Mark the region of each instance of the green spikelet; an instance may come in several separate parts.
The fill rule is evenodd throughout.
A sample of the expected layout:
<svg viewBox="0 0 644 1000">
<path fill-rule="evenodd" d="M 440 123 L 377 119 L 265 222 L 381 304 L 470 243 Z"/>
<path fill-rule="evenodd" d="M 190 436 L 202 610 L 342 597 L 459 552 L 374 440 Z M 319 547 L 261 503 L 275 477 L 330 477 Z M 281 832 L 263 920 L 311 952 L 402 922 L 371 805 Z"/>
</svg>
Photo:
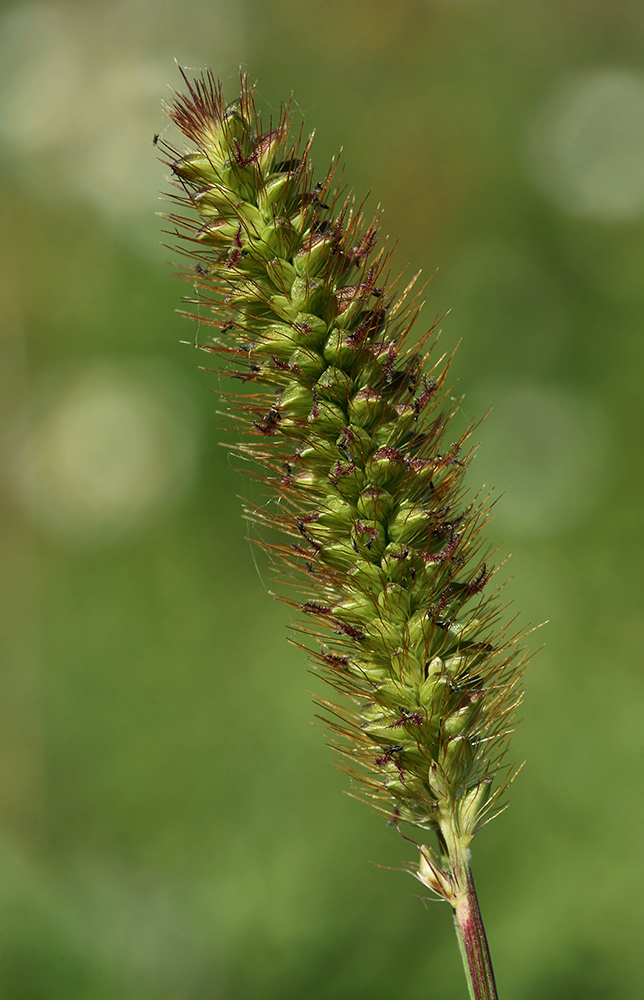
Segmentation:
<svg viewBox="0 0 644 1000">
<path fill-rule="evenodd" d="M 303 630 L 320 645 L 311 655 L 324 678 L 345 697 L 341 705 L 324 703 L 348 770 L 383 812 L 438 834 L 438 852 L 423 846 L 415 876 L 454 906 L 466 952 L 478 918 L 469 869 L 469 843 L 497 806 L 507 772 L 500 768 L 520 673 L 515 641 L 495 634 L 496 602 L 487 595 L 492 570 L 482 556 L 479 530 L 487 517 L 484 501 L 464 502 L 463 478 L 468 456 L 461 453 L 469 431 L 453 444 L 445 438 L 451 414 L 446 389 L 446 368 L 427 370 L 429 332 L 418 344 L 409 337 L 420 304 L 387 284 L 388 253 L 377 251 L 377 220 L 366 226 L 350 197 L 342 200 L 333 187 L 337 164 L 316 184 L 309 156 L 311 140 L 289 138 L 289 107 L 264 127 L 244 77 L 239 100 L 226 106 L 220 86 L 208 72 L 186 86 L 167 111 L 192 146 L 187 152 L 165 145 L 178 203 L 190 216 L 169 215 L 193 262 L 188 278 L 199 287 L 200 321 L 215 329 L 204 349 L 233 361 L 227 372 L 256 391 L 231 397 L 246 438 L 237 448 L 262 466 L 269 490 L 281 499 L 271 515 L 264 505 L 250 514 L 280 531 L 283 540 L 269 545 L 275 564 L 289 576 L 301 570 Z M 472 996 L 494 996 L 492 974 L 482 960 L 480 986 L 469 962 Z"/>
</svg>

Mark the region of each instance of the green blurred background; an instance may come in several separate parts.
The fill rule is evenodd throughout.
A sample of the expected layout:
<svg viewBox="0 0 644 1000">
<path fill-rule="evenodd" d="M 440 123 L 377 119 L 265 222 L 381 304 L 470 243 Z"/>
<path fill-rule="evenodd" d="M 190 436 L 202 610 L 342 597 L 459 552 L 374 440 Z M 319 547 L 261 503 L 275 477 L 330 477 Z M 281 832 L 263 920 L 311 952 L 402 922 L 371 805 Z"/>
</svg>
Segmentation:
<svg viewBox="0 0 644 1000">
<path fill-rule="evenodd" d="M 314 152 L 320 175 L 340 145 L 357 193 L 385 206 L 384 228 L 399 241 L 398 262 L 433 273 L 424 322 L 451 310 L 442 324 L 445 351 L 464 338 L 454 366 L 465 417 L 489 415 L 470 477 L 502 494 L 488 536 L 514 553 L 508 590 L 525 623 L 550 622 L 529 641 L 546 644 L 531 667 L 513 756 L 528 762 L 512 790 L 510 810 L 478 837 L 475 869 L 502 996 L 519 1000 L 614 1000 L 642 996 L 644 708 L 641 515 L 644 327 L 644 11 L 641 0 L 153 0 L 24 0 L 0 8 L 0 246 L 2 670 L 0 688 L 0 995 L 11 1000 L 235 1000 L 461 998 L 466 994 L 447 907 L 423 902 L 408 875 L 389 870 L 413 860 L 414 852 L 375 814 L 348 797 L 314 716 L 304 659 L 284 641 L 288 613 L 261 591 L 267 568 L 255 564 L 237 497 L 251 489 L 220 446 L 219 377 L 198 370 L 205 357 L 179 341 L 194 339 L 195 329 L 174 313 L 186 288 L 173 279 L 157 211 L 164 173 L 149 139 L 166 128 L 159 99 L 180 81 L 174 64 L 213 67 L 233 99 L 238 65 L 247 64 L 266 112 L 291 93 L 317 135 Z"/>
</svg>

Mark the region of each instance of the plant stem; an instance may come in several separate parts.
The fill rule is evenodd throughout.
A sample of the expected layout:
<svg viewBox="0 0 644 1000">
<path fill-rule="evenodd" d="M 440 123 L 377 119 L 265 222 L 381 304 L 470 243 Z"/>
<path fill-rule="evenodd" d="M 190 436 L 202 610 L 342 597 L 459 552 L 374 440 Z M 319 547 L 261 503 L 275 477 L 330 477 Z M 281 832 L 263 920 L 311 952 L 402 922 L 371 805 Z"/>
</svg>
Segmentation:
<svg viewBox="0 0 644 1000">
<path fill-rule="evenodd" d="M 493 969 L 487 940 L 468 859 L 461 858 L 462 895 L 454 909 L 454 921 L 471 1000 L 498 1000 Z"/>
</svg>

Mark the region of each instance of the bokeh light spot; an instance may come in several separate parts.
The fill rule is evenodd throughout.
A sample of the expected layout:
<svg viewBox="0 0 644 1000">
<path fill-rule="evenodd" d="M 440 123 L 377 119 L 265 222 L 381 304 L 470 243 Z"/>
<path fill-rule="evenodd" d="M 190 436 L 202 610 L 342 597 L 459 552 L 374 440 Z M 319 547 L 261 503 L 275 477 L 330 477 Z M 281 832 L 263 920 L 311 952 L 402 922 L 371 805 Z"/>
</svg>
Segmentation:
<svg viewBox="0 0 644 1000">
<path fill-rule="evenodd" d="M 107 363 L 95 364 L 38 386 L 8 435 L 7 466 L 12 491 L 26 511 L 50 534 L 68 541 L 85 543 L 110 541 L 144 525 L 153 515 L 174 505 L 186 492 L 194 476 L 197 446 L 194 419 L 176 378 L 155 366 L 138 368 Z"/>
<path fill-rule="evenodd" d="M 152 229 L 165 171 L 152 144 L 153 133 L 169 129 L 160 104 L 171 79 L 174 83 L 173 56 L 184 62 L 185 45 L 192 54 L 202 49 L 204 35 L 209 37 L 210 58 L 225 66 L 233 37 L 241 47 L 241 6 L 214 0 L 205 7 L 197 0 L 183 0 L 181 5 L 152 5 L 146 0 L 118 0 L 104 6 L 21 3 L 0 14 L 0 153 L 29 192 L 43 201 L 84 198 L 110 221 L 134 231 Z M 224 25 L 230 42 L 225 52 L 221 50 Z M 146 231 L 145 245 L 155 248 Z M 235 69 L 239 61 L 234 57 L 229 69 Z"/>
<path fill-rule="evenodd" d="M 644 213 L 644 75 L 629 70 L 605 70 L 577 76 L 564 82 L 542 109 L 529 130 L 528 145 L 531 172 L 539 186 L 565 210 L 606 222 L 620 222 L 642 217 Z"/>
</svg>

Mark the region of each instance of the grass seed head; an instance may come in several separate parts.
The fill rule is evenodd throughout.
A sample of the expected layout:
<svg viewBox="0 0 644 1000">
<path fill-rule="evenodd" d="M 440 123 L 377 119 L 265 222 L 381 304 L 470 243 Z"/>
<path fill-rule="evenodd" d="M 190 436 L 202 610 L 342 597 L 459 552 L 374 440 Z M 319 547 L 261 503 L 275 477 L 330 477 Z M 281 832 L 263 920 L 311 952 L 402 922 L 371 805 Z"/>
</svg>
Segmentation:
<svg viewBox="0 0 644 1000">
<path fill-rule="evenodd" d="M 518 695 L 521 662 L 515 641 L 500 629 L 489 558 L 483 556 L 480 530 L 487 517 L 484 499 L 465 500 L 466 444 L 471 427 L 454 442 L 447 436 L 454 408 L 448 397 L 447 368 L 429 364 L 434 330 L 413 339 L 419 301 L 412 284 L 402 291 L 389 278 L 390 254 L 378 246 L 380 225 L 341 193 L 337 162 L 317 181 L 310 159 L 311 139 L 293 132 L 289 105 L 266 123 L 256 110 L 252 88 L 242 75 L 240 98 L 226 106 L 220 85 L 208 71 L 192 81 L 184 77 L 187 93 L 176 95 L 167 112 L 191 145 L 182 151 L 159 141 L 172 175 L 178 212 L 166 216 L 188 259 L 183 275 L 198 289 L 201 327 L 211 327 L 204 349 L 226 360 L 224 371 L 246 387 L 228 398 L 243 437 L 238 452 L 257 463 L 267 489 L 280 503 L 248 509 L 247 515 L 278 532 L 267 546 L 279 573 L 299 586 L 301 598 L 290 602 L 299 609 L 315 668 L 342 697 L 339 703 L 321 702 L 343 765 L 368 799 L 393 818 L 435 831 L 448 861 L 454 837 L 465 851 L 473 835 L 495 810 L 504 785 L 503 756 Z M 452 879 L 423 847 L 417 877 L 448 899 Z"/>
</svg>

